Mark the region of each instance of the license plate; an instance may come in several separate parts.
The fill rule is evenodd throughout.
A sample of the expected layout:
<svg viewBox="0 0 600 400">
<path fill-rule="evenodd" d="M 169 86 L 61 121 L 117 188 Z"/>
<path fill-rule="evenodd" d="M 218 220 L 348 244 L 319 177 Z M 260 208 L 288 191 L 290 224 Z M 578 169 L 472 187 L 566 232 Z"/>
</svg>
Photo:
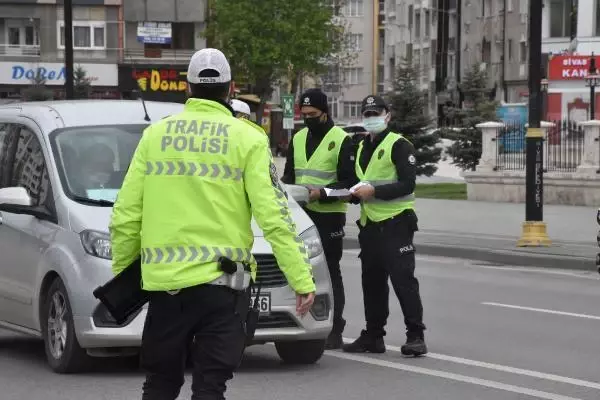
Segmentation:
<svg viewBox="0 0 600 400">
<path fill-rule="evenodd" d="M 271 311 L 271 298 L 270 293 L 266 294 L 261 294 L 258 299 L 258 307 L 259 311 L 261 314 L 266 313 L 270 313 Z M 256 294 L 252 292 L 251 298 L 251 302 L 250 306 L 253 307 L 256 299 Z"/>
</svg>

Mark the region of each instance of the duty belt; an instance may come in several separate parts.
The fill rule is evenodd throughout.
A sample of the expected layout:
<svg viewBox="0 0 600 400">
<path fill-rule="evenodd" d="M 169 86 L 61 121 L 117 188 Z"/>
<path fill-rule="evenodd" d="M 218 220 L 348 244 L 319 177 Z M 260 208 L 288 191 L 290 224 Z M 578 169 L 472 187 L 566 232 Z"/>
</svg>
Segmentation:
<svg viewBox="0 0 600 400">
<path fill-rule="evenodd" d="M 243 290 L 248 289 L 251 277 L 250 272 L 244 272 L 244 282 L 243 286 L 239 289 L 238 287 L 234 287 L 232 280 L 232 276 L 225 274 L 225 273 L 220 276 L 212 281 L 205 283 L 209 285 L 224 286 L 231 288 L 235 290 Z M 177 295 L 182 290 L 180 289 L 176 290 L 171 290 L 167 291 L 168 294 L 173 295 Z"/>
</svg>

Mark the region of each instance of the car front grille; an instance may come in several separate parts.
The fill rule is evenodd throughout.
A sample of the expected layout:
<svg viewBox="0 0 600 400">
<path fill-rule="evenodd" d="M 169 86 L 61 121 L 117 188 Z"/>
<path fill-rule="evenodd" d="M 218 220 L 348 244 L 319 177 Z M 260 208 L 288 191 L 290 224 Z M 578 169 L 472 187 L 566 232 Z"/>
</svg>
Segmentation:
<svg viewBox="0 0 600 400">
<path fill-rule="evenodd" d="M 280 269 L 274 256 L 266 254 L 255 254 L 254 256 L 258 264 L 257 277 L 258 281 L 262 286 L 264 288 L 286 286 L 288 283 L 283 273 Z"/>
<path fill-rule="evenodd" d="M 298 326 L 297 324 L 288 313 L 282 312 L 275 312 L 265 315 L 260 315 L 257 327 L 258 329 L 279 328 L 294 328 Z"/>
</svg>

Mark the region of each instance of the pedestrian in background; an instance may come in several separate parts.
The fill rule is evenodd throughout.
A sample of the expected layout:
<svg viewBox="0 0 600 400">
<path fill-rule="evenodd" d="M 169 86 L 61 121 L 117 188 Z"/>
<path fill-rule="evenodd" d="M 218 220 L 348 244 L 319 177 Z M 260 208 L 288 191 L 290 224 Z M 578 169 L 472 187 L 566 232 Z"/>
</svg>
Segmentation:
<svg viewBox="0 0 600 400">
<path fill-rule="evenodd" d="M 146 375 L 142 399 L 147 400 L 175 400 L 184 382 L 185 359 L 191 345 L 194 362 L 192 392 L 195 400 L 224 399 L 226 384 L 241 361 L 246 341 L 245 323 L 249 307 L 248 273 L 255 276 L 256 262 L 251 253 L 254 237 L 250 222 L 253 215 L 272 247 L 279 265 L 297 296 L 297 312 L 303 316 L 309 311 L 314 299 L 315 286 L 305 250 L 296 244 L 301 241 L 291 220 L 285 197 L 278 182 L 268 145 L 263 134 L 233 116 L 228 97 L 231 90 L 231 67 L 221 51 L 208 48 L 196 52 L 191 59 L 187 74 L 189 98 L 182 113 L 166 118 L 146 128 L 136 150 L 114 208 L 110 227 L 114 274 L 120 273 L 142 254 L 142 272 L 143 288 L 151 293 L 142 339 L 141 363 Z M 237 172 L 228 179 L 203 176 L 185 171 L 176 175 L 166 169 L 153 170 L 146 165 L 173 162 L 188 166 L 219 166 Z M 225 265 L 236 268 L 245 279 L 233 280 Z M 210 134 L 210 146 L 202 146 L 202 137 Z"/>
<path fill-rule="evenodd" d="M 390 131 L 388 125 L 391 116 L 389 108 L 380 96 L 367 96 L 362 103 L 361 110 L 364 128 L 370 133 L 359 145 L 356 157 L 356 173 L 360 183 L 350 190 L 355 202 L 360 202 L 359 239 L 361 251 L 362 281 L 366 326 L 357 340 L 344 346 L 344 351 L 382 353 L 386 351 L 383 338 L 386 334 L 384 329 L 389 315 L 389 278 L 400 303 L 407 331 L 407 342 L 401 349 L 402 354 L 418 356 L 428 353 L 424 338 L 423 309 L 419 289 L 419 283 L 415 275 L 415 249 L 413 243 L 414 233 L 418 230 L 414 192 L 416 181 L 416 165 L 415 150 L 412 144 L 400 134 Z"/>
<path fill-rule="evenodd" d="M 282 182 L 289 184 L 303 185 L 310 188 L 310 202 L 305 206 L 305 210 L 314 223 L 320 234 L 331 279 L 334 299 L 334 314 L 333 327 L 326 344 L 326 348 L 331 349 L 341 348 L 343 344 L 342 335 L 346 323 L 343 317 L 345 298 L 340 262 L 343 254 L 343 241 L 346 218 L 347 204 L 338 198 L 328 198 L 325 188 L 338 189 L 349 189 L 356 181 L 354 170 L 354 149 L 351 139 L 343 129 L 336 126 L 329 112 L 327 96 L 320 89 L 308 89 L 300 98 L 300 106 L 306 127 L 295 134 L 290 143 Z"/>
</svg>

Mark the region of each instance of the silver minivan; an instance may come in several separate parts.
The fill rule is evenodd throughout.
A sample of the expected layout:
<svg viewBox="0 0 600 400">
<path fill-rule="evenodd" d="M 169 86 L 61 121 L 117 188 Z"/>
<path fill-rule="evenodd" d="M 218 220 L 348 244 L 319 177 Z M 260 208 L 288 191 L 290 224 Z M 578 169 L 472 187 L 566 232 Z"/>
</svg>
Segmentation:
<svg viewBox="0 0 600 400">
<path fill-rule="evenodd" d="M 55 372 L 79 372 L 95 357 L 134 355 L 139 349 L 146 308 L 119 326 L 93 295 L 93 290 L 111 278 L 111 246 L 108 229 L 112 206 L 143 130 L 150 123 L 146 120 L 145 107 L 152 122 L 182 111 L 182 104 L 159 102 L 143 102 L 131 100 L 81 100 L 20 103 L 0 106 L 0 327 L 39 337 L 44 340 L 48 363 Z M 278 266 L 270 246 L 253 220 L 254 240 L 253 253 L 259 264 L 258 275 L 263 287 L 259 301 L 261 312 L 258 329 L 253 344 L 274 342 L 279 355 L 285 361 L 293 363 L 314 363 L 322 356 L 326 339 L 332 327 L 332 289 L 320 239 L 314 224 L 294 199 L 306 201 L 308 191 L 297 186 L 285 186 L 294 220 L 309 253 L 317 288 L 317 296 L 309 315 L 299 319 L 295 313 L 295 295 Z"/>
</svg>

